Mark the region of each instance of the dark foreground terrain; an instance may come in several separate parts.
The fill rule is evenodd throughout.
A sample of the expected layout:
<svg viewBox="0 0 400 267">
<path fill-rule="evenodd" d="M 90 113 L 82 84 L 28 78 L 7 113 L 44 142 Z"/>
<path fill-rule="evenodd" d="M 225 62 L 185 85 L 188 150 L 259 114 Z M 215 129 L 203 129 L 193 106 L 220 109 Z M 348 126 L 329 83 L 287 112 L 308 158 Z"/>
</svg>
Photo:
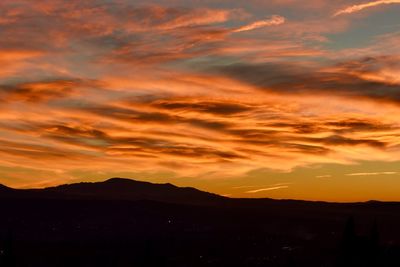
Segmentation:
<svg viewBox="0 0 400 267">
<path fill-rule="evenodd" d="M 165 266 L 182 267 L 211 266 L 351 266 L 400 266 L 400 203 L 369 202 L 348 204 L 262 199 L 253 200 L 241 199 L 230 199 L 188 188 L 179 188 L 169 184 L 160 185 L 115 178 L 101 183 L 84 183 L 37 190 L 18 190 L 0 186 L 0 266 L 31 266 L 35 267 L 78 266 Z"/>
</svg>

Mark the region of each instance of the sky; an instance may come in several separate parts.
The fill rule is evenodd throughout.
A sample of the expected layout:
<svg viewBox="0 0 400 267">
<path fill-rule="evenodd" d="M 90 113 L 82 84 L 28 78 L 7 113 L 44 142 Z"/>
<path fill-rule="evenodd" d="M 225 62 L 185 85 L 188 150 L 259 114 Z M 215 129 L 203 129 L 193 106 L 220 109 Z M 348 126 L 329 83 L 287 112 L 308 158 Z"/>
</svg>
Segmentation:
<svg viewBox="0 0 400 267">
<path fill-rule="evenodd" d="M 37 188 L 84 181 L 99 181 L 112 177 L 123 177 L 153 182 L 170 182 L 182 186 L 190 186 L 232 197 L 263 197 L 334 201 L 400 200 L 400 0 L 355 1 L 351 0 L 239 0 L 235 1 L 219 0 L 190 1 L 176 0 L 141 1 L 131 0 L 45 0 L 41 1 L 1 0 L 0 5 L 0 171 L 0 183 L 17 188 Z"/>
</svg>

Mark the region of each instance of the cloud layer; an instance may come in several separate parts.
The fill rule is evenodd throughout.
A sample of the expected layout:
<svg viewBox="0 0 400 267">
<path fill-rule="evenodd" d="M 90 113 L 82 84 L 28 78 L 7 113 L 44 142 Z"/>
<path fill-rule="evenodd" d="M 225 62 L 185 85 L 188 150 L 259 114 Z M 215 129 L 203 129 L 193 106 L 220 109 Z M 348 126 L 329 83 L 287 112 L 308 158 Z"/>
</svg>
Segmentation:
<svg viewBox="0 0 400 267">
<path fill-rule="evenodd" d="M 227 4 L 223 1 L 205 1 L 202 6 L 192 6 L 185 1 L 174 1 L 173 5 L 164 1 L 152 1 L 145 5 L 136 1 L 56 1 L 4 1 L 0 2 L 0 28 L 5 37 L 0 40 L 0 134 L 0 165 L 7 170 L 4 174 L 9 184 L 26 186 L 60 183 L 76 179 L 73 174 L 79 171 L 91 174 L 134 171 L 139 173 L 172 172 L 177 176 L 192 179 L 203 177 L 224 179 L 241 176 L 258 169 L 270 169 L 280 172 L 288 172 L 298 167 L 329 163 L 352 164 L 361 160 L 391 161 L 399 158 L 400 68 L 399 35 L 395 32 L 369 36 L 372 41 L 361 46 L 343 47 L 332 36 L 342 36 L 345 41 L 354 26 L 350 18 L 343 16 L 332 18 L 331 14 L 350 1 L 340 1 L 335 4 L 317 0 L 304 7 L 304 1 L 270 1 L 264 4 L 257 1 L 246 1 L 241 5 Z M 342 9 L 336 15 L 350 13 L 390 1 L 380 1 Z M 284 185 L 269 187 L 260 184 L 260 189 L 249 190 L 249 194 L 288 187 Z M 49 180 L 42 178 L 45 174 L 56 178 Z M 30 171 L 12 172 L 19 167 Z"/>
</svg>

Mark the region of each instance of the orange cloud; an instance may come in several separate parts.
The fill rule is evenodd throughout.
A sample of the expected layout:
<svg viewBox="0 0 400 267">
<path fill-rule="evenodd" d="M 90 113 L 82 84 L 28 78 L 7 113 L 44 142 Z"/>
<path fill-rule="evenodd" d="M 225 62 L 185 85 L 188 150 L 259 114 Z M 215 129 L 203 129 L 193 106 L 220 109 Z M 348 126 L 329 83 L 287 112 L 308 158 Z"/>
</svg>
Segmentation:
<svg viewBox="0 0 400 267">
<path fill-rule="evenodd" d="M 400 0 L 379 0 L 375 1 L 362 4 L 353 5 L 340 10 L 333 14 L 334 17 L 345 14 L 349 14 L 361 11 L 365 9 L 381 5 L 393 4 L 397 4 L 400 3 Z"/>
<path fill-rule="evenodd" d="M 55 80 L 44 81 L 34 82 L 28 82 L 16 84 L 10 84 L 0 85 L 0 94 L 4 97 L 5 101 L 20 101 L 39 102 L 46 101 L 51 99 L 64 98 L 72 95 L 78 91 L 82 91 L 84 87 L 92 86 L 90 81 L 82 81 L 70 79 L 57 79 Z"/>
<path fill-rule="evenodd" d="M 293 94 L 306 94 L 310 93 L 321 94 L 327 94 L 353 98 L 363 98 L 375 101 L 386 101 L 394 103 L 399 103 L 398 92 L 397 94 L 398 84 L 395 75 L 383 75 L 389 68 L 392 73 L 396 73 L 399 66 L 396 60 L 388 57 L 371 57 L 352 61 L 344 62 L 331 67 L 305 65 L 301 63 L 284 63 L 244 64 L 233 64 L 226 66 L 215 67 L 215 71 L 222 74 L 256 86 L 265 91 Z M 375 90 L 378 87 L 380 91 Z"/>
<path fill-rule="evenodd" d="M 0 49 L 0 63 L 2 67 L 0 71 L 0 78 L 9 76 L 14 75 L 20 71 L 27 68 L 32 60 L 43 55 L 43 52 L 36 50 L 32 50 L 4 49 Z"/>
<path fill-rule="evenodd" d="M 262 192 L 276 190 L 289 188 L 289 186 L 276 186 L 272 187 L 262 188 L 260 189 L 247 191 L 244 193 L 252 194 Z"/>
<path fill-rule="evenodd" d="M 341 33 L 350 26 L 349 19 L 334 20 L 308 14 L 304 19 L 276 16 L 260 20 L 260 14 L 250 14 L 247 3 L 242 9 L 210 6 L 193 7 L 188 3 L 175 1 L 176 5 L 136 5 L 129 1 L 116 2 L 46 1 L 39 3 L 21 0 L 18 6 L 7 0 L 0 3 L 2 18 L 0 22 L 5 38 L 0 39 L 0 62 L 4 67 L 0 73 L 0 166 L 11 168 L 23 167 L 37 173 L 46 185 L 44 176 L 52 174 L 64 181 L 70 181 L 72 173 L 79 171 L 92 174 L 111 171 L 172 172 L 178 177 L 236 177 L 261 168 L 267 168 L 287 172 L 297 167 L 328 163 L 351 164 L 365 159 L 389 161 L 400 156 L 399 130 L 398 59 L 395 52 L 398 36 L 387 37 L 384 45 L 357 51 L 334 51 L 324 46 L 329 33 Z M 302 5 L 312 9 L 311 3 L 291 0 L 260 3 L 277 13 L 295 7 L 306 12 Z M 313 2 L 327 14 L 338 5 L 318 0 Z M 264 33 L 239 34 L 262 28 Z M 11 176 L 29 183 L 21 178 L 26 172 Z M 242 21 L 255 21 L 248 24 Z"/>
<path fill-rule="evenodd" d="M 254 22 L 244 26 L 242 26 L 238 28 L 233 30 L 232 32 L 238 32 L 249 31 L 260 28 L 265 27 L 277 25 L 281 25 L 281 24 L 285 23 L 285 18 L 281 16 L 275 15 L 271 17 L 271 18 Z"/>
<path fill-rule="evenodd" d="M 345 175 L 348 176 L 368 176 L 385 175 L 394 175 L 399 173 L 395 172 L 369 172 L 365 173 L 365 172 L 363 173 L 350 173 Z"/>
</svg>

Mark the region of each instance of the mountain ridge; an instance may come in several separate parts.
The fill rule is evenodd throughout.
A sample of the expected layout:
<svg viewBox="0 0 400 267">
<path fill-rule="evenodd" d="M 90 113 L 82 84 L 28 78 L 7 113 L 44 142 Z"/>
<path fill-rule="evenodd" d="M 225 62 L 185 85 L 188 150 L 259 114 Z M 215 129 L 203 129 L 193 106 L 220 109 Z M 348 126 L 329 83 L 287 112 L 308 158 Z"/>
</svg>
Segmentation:
<svg viewBox="0 0 400 267">
<path fill-rule="evenodd" d="M 99 182 L 83 182 L 66 184 L 38 189 L 16 189 L 0 184 L 0 197 L 45 198 L 89 199 L 125 200 L 129 200 L 133 201 L 140 200 L 147 200 L 171 203 L 188 204 L 212 204 L 215 202 L 224 201 L 225 197 L 212 193 L 202 191 L 192 187 L 179 187 L 169 183 L 154 183 L 124 178 L 115 177 Z"/>
</svg>

